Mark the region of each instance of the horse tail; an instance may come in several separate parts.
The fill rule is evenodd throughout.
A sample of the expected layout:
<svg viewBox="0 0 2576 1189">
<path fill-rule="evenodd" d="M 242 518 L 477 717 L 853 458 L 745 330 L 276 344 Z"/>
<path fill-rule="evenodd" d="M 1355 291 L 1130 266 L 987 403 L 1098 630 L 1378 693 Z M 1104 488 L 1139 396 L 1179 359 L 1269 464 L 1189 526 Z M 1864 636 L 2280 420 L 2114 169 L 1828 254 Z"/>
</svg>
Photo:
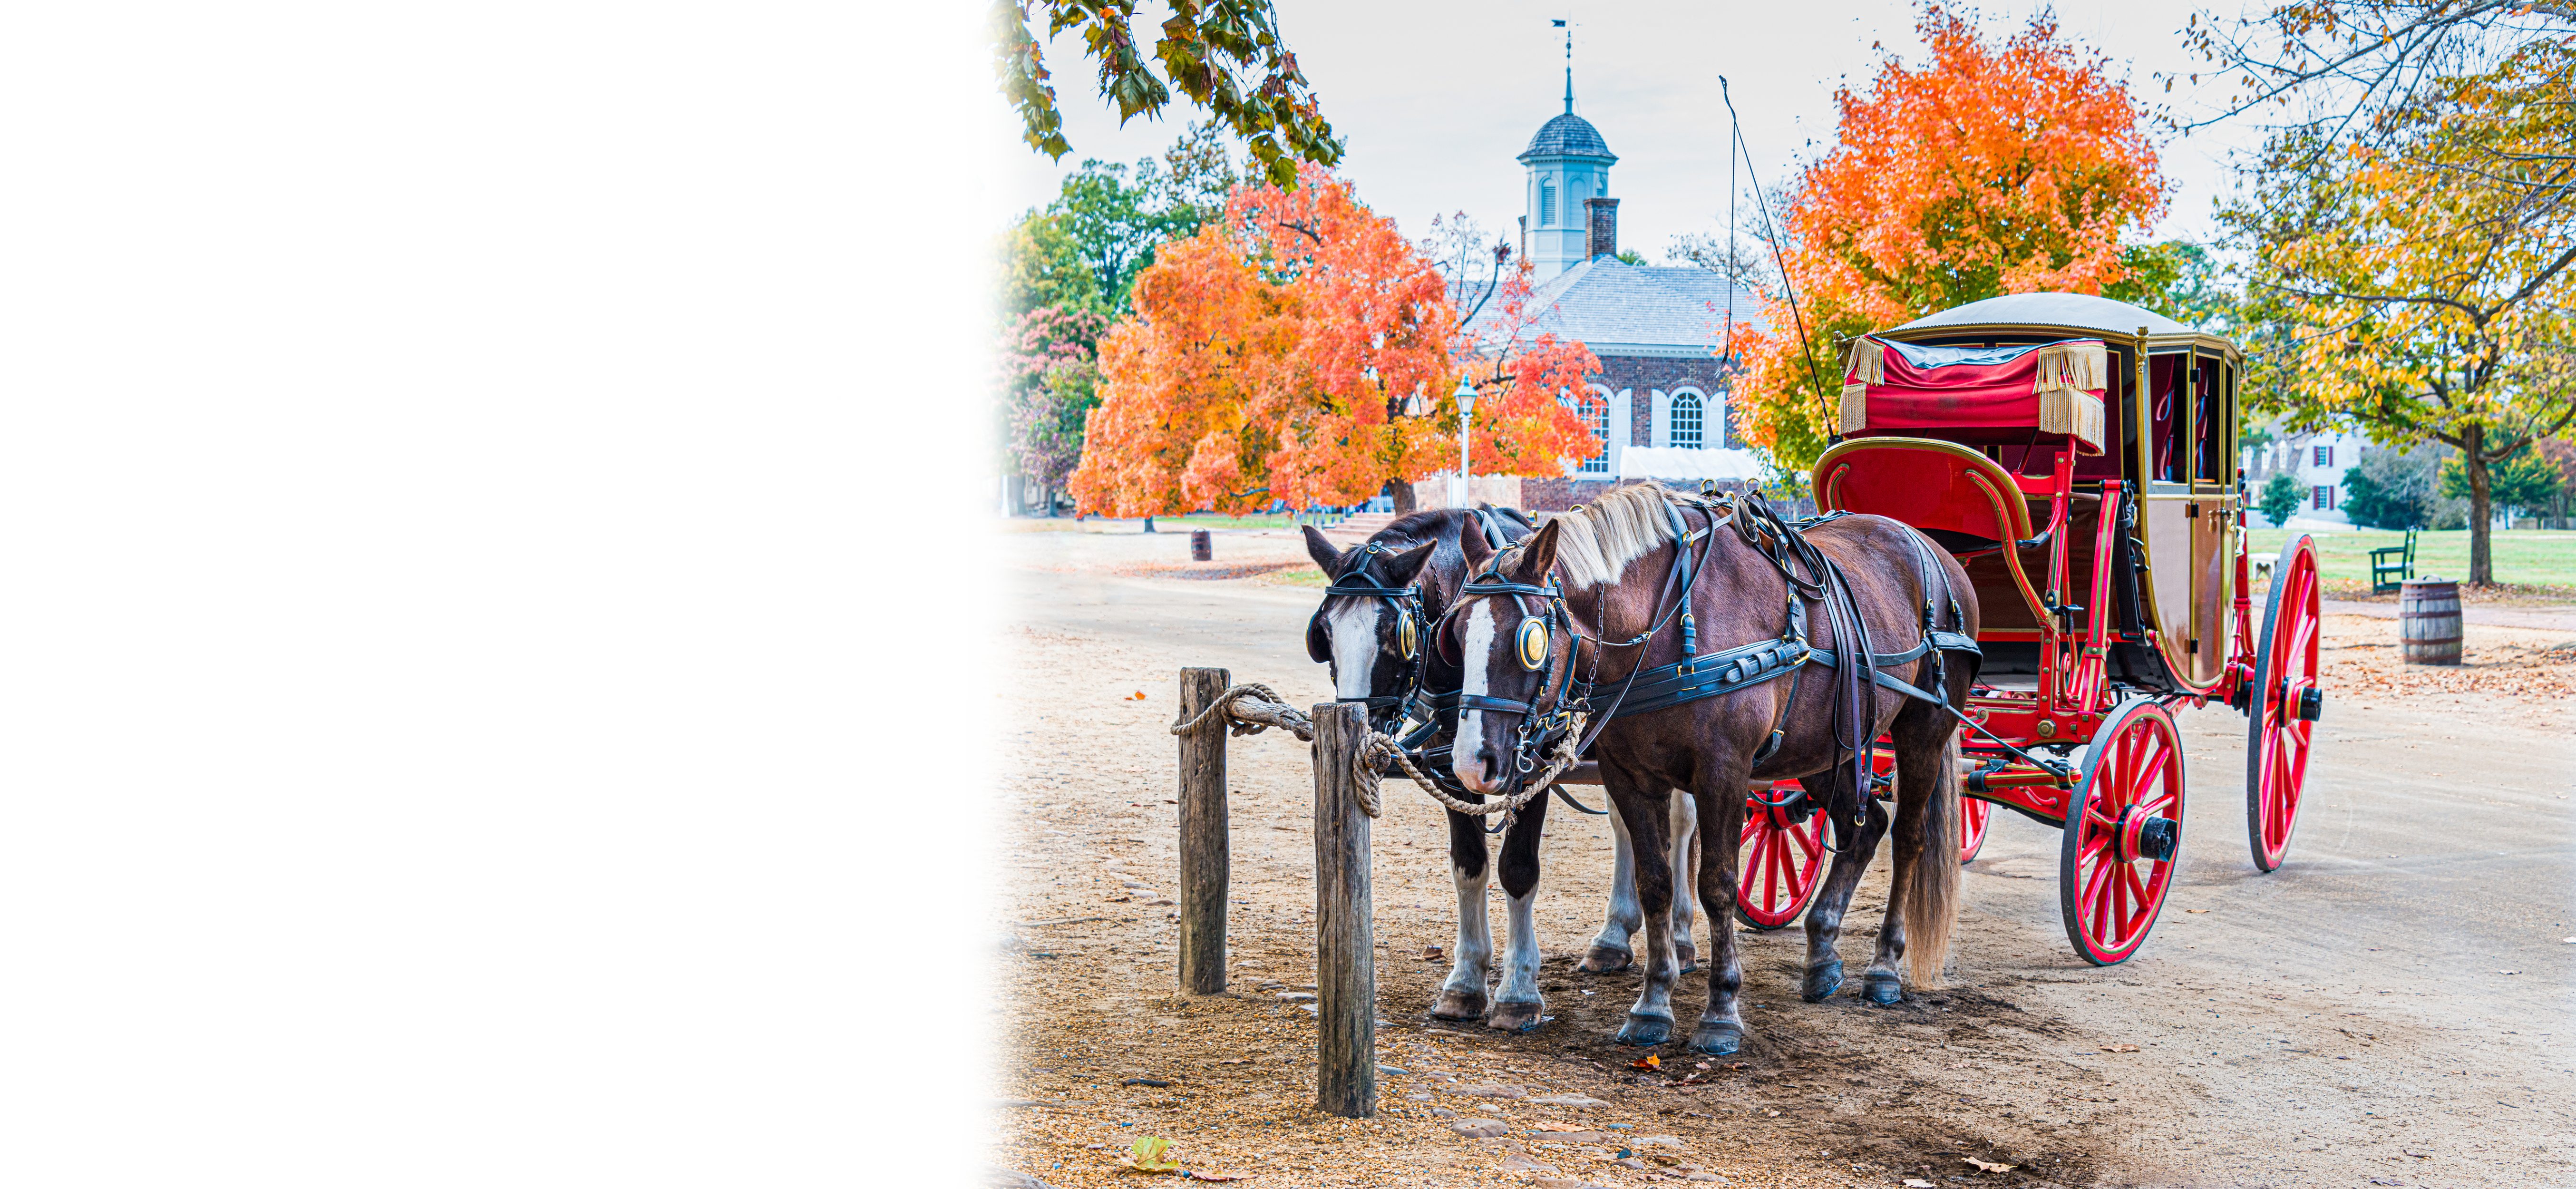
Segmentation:
<svg viewBox="0 0 2576 1189">
<path fill-rule="evenodd" d="M 1936 988 L 1942 985 L 1942 976 L 1957 917 L 1961 877 L 1959 831 L 1959 741 L 1956 732 L 1946 734 L 1930 776 L 1930 792 L 1916 818 L 1920 824 L 1916 868 L 1910 874 L 1902 907 L 1909 981 L 1918 988 Z M 1913 773 L 1900 773 L 1899 789 L 1912 782 Z"/>
</svg>

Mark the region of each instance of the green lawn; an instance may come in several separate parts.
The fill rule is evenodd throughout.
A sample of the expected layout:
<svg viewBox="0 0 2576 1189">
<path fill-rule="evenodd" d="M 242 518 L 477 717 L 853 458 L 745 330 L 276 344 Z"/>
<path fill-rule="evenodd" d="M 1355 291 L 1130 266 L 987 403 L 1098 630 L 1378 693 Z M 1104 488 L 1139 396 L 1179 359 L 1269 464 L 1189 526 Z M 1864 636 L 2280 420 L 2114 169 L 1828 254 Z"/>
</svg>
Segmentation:
<svg viewBox="0 0 2576 1189">
<path fill-rule="evenodd" d="M 2509 530 L 2491 535 L 2495 578 L 2499 583 L 2520 586 L 2576 587 L 2576 530 Z M 2363 529 L 2310 532 L 2318 553 L 2321 574 L 2332 593 L 2348 594 L 2367 589 L 2370 549 L 2403 544 L 2403 532 Z M 2464 580 L 2468 576 L 2469 532 L 2461 530 L 2419 532 L 2414 574 Z M 2288 529 L 2250 528 L 2248 549 L 2254 558 L 2274 557 L 2292 534 Z"/>
</svg>

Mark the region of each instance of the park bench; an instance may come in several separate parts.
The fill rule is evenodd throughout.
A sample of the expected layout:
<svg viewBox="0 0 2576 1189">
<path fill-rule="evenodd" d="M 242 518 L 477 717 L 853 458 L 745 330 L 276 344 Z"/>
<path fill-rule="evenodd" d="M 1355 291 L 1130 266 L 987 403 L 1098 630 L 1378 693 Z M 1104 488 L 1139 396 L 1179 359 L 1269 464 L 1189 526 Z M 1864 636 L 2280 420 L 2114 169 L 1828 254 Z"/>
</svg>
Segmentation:
<svg viewBox="0 0 2576 1189">
<path fill-rule="evenodd" d="M 2400 590 L 2403 580 L 2414 577 L 2412 568 L 2417 544 L 2417 529 L 2407 529 L 2402 545 L 2377 548 L 2369 551 L 2373 593 L 2385 593 Z"/>
</svg>

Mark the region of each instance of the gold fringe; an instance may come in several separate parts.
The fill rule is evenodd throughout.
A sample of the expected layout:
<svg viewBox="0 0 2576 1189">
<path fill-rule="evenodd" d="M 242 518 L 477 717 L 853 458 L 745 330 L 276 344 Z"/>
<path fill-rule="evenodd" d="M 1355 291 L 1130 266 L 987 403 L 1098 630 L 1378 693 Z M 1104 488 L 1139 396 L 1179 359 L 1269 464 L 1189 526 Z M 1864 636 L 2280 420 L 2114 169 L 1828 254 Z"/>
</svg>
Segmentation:
<svg viewBox="0 0 2576 1189">
<path fill-rule="evenodd" d="M 2098 339 L 2047 345 L 2038 349 L 2036 361 L 2037 378 L 2034 391 L 2044 393 L 2054 390 L 2097 391 L 2108 388 L 2108 357 L 2106 344 Z"/>
<path fill-rule="evenodd" d="M 1884 345 L 1865 335 L 1851 341 L 1847 349 L 1845 374 L 1848 382 L 1867 384 L 1884 384 Z"/>
<path fill-rule="evenodd" d="M 2068 434 L 2079 438 L 2099 452 L 2104 435 L 2105 414 L 2103 401 L 2089 393 L 2058 387 L 2039 392 L 2038 428 L 2041 432 Z"/>
<path fill-rule="evenodd" d="M 1840 433 L 1849 434 L 1866 429 L 1866 401 L 1869 384 L 1855 382 L 1844 385 L 1841 391 L 1840 408 Z"/>
</svg>

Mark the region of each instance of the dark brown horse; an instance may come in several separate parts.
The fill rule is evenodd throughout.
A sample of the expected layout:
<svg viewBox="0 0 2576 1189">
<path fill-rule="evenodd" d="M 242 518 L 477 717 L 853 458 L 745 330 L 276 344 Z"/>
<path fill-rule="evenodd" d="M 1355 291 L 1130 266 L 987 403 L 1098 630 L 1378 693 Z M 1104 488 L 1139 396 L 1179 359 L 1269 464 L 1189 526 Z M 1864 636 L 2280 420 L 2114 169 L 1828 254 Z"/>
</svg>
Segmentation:
<svg viewBox="0 0 2576 1189">
<path fill-rule="evenodd" d="M 1841 850 L 1807 919 L 1809 950 L 1802 996 L 1820 1002 L 1843 982 L 1836 942 L 1853 891 L 1890 820 L 1867 786 L 1859 750 L 1884 734 L 1893 740 L 1897 773 L 1893 890 L 1864 986 L 1869 1000 L 1886 1005 L 1900 998 L 1899 959 L 1917 986 L 1936 986 L 1957 909 L 1955 718 L 1941 706 L 1885 687 L 1907 683 L 1963 708 L 1974 667 L 1976 625 L 1974 591 L 1955 559 L 1893 519 L 1850 515 L 1794 534 L 1758 504 L 1712 505 L 1645 484 L 1618 490 L 1498 554 L 1470 538 L 1463 550 L 1479 571 L 1441 624 L 1437 649 L 1460 660 L 1463 708 L 1452 760 L 1457 781 L 1473 791 L 1504 796 L 1527 776 L 1532 755 L 1570 727 L 1560 710 L 1611 714 L 1628 678 L 1694 657 L 1729 657 L 1713 674 L 1656 672 L 1660 689 L 1718 681 L 1717 692 L 1610 718 L 1590 752 L 1636 846 L 1636 882 L 1646 925 L 1643 991 L 1618 1036 L 1625 1043 L 1659 1045 L 1673 1034 L 1674 875 L 1664 840 L 1669 789 L 1691 795 L 1702 837 L 1724 843 L 1739 837 L 1751 782 L 1796 778 L 1833 813 Z M 1732 1053 L 1741 1045 L 1741 963 L 1731 918 L 1738 889 L 1734 846 L 1712 843 L 1698 873 L 1699 902 L 1708 910 L 1710 998 L 1689 1043 L 1704 1053 Z M 1857 652 L 1877 660 L 1878 681 L 1837 682 Z M 1840 612 L 1826 600 L 1837 584 L 1850 592 Z"/>
</svg>

